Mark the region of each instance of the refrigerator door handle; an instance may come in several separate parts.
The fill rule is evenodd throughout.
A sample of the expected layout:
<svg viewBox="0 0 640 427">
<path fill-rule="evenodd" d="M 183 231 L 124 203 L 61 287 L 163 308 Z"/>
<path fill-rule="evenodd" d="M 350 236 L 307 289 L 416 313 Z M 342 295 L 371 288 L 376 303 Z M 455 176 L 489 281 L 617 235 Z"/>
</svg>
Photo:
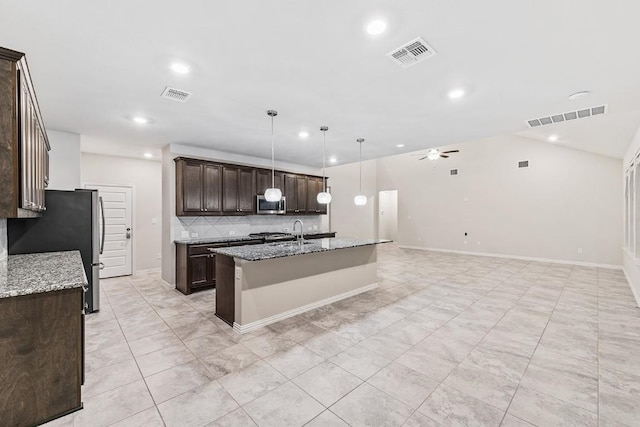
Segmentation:
<svg viewBox="0 0 640 427">
<path fill-rule="evenodd" d="M 99 202 L 102 221 L 101 228 L 102 228 L 101 233 L 101 238 L 99 254 L 103 254 L 104 249 L 105 237 L 105 225 L 104 206 L 102 197 L 99 197 Z"/>
</svg>

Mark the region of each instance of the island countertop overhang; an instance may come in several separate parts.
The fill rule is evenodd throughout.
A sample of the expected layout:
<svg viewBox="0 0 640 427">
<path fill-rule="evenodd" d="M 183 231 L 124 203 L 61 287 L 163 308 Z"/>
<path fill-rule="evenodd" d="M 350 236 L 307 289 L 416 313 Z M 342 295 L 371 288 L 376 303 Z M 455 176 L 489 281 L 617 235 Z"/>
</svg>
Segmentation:
<svg viewBox="0 0 640 427">
<path fill-rule="evenodd" d="M 295 256 L 359 247 L 388 243 L 392 240 L 376 239 L 364 239 L 356 238 L 342 237 L 340 238 L 327 238 L 311 241 L 306 241 L 300 246 L 297 241 L 280 243 L 268 243 L 260 245 L 214 248 L 209 249 L 211 252 L 247 261 L 258 261 Z"/>
</svg>

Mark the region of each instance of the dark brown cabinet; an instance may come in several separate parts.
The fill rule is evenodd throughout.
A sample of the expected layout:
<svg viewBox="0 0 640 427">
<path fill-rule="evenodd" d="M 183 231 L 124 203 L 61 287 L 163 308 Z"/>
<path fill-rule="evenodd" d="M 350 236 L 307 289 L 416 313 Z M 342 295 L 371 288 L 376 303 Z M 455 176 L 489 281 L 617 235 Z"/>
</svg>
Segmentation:
<svg viewBox="0 0 640 427">
<path fill-rule="evenodd" d="M 226 214 L 251 214 L 255 212 L 255 173 L 253 168 L 227 166 L 223 166 L 223 172 L 222 211 Z"/>
<path fill-rule="evenodd" d="M 217 248 L 231 246 L 258 244 L 264 243 L 262 239 L 244 240 L 230 243 L 226 242 L 202 244 L 196 244 L 176 243 L 176 288 L 181 292 L 188 295 L 195 291 L 207 289 L 215 287 L 216 281 L 216 255 L 208 250 L 211 248 Z"/>
<path fill-rule="evenodd" d="M 271 170 L 246 166 L 219 163 L 203 160 L 179 157 L 174 159 L 176 164 L 176 216 L 251 215 L 256 213 L 256 195 L 263 195 L 266 189 L 272 187 L 272 179 Z M 317 193 L 323 190 L 321 177 L 275 171 L 275 187 L 281 189 L 286 200 L 288 214 L 326 214 L 326 205 L 317 204 Z"/>
<path fill-rule="evenodd" d="M 317 195 L 324 190 L 323 181 L 322 177 L 307 177 L 307 213 L 326 214 L 327 212 L 327 205 L 318 203 L 317 199 Z"/>
<path fill-rule="evenodd" d="M 307 213 L 307 176 L 291 174 L 284 174 L 284 192 L 286 199 L 286 213 L 302 214 Z"/>
<path fill-rule="evenodd" d="M 46 209 L 44 193 L 49 181 L 49 153 L 50 147 L 24 54 L 0 47 L 0 218 L 37 216 Z"/>
<path fill-rule="evenodd" d="M 271 170 L 258 169 L 256 172 L 256 187 L 257 195 L 264 195 L 267 188 L 272 188 L 272 174 Z M 280 172 L 275 172 L 274 178 L 275 188 L 283 189 L 283 174 Z"/>
<path fill-rule="evenodd" d="M 178 159 L 176 162 L 176 216 L 195 215 L 215 215 L 221 213 L 221 196 L 222 192 L 221 179 L 222 167 L 214 164 L 192 160 Z"/>
</svg>

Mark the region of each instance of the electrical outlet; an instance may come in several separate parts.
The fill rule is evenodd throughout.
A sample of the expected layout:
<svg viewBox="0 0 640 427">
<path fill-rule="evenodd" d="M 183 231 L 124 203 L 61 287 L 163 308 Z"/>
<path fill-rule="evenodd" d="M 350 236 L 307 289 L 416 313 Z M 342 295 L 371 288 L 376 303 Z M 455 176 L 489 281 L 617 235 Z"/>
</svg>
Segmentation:
<svg viewBox="0 0 640 427">
<path fill-rule="evenodd" d="M 241 278 L 241 268 L 239 267 L 235 267 L 235 279 L 238 280 Z"/>
<path fill-rule="evenodd" d="M 151 218 L 151 223 L 152 225 L 156 225 L 157 223 L 157 218 L 153 217 L 155 218 Z"/>
<path fill-rule="evenodd" d="M 193 238 L 199 237 L 199 234 L 196 232 L 192 232 L 191 235 L 192 239 Z"/>
<path fill-rule="evenodd" d="M 583 252 L 583 248 L 578 248 L 577 251 L 578 254 L 582 254 Z"/>
<path fill-rule="evenodd" d="M 184 238 L 189 238 L 190 236 L 189 232 L 187 231 L 182 231 L 181 233 L 181 237 Z"/>
<path fill-rule="evenodd" d="M 289 228 L 285 227 L 281 230 L 283 230 L 283 232 L 289 232 Z"/>
<path fill-rule="evenodd" d="M 233 236 L 237 233 L 233 230 L 229 230 L 229 232 L 228 232 L 230 236 Z"/>
</svg>

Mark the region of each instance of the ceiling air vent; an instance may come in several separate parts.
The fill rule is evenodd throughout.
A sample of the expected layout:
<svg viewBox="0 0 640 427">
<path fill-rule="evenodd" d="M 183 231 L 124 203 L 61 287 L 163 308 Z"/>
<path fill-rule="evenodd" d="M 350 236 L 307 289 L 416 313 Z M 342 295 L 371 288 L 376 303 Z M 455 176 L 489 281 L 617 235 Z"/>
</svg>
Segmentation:
<svg viewBox="0 0 640 427">
<path fill-rule="evenodd" d="M 167 86 L 162 93 L 161 97 L 175 101 L 183 103 L 187 102 L 187 101 L 192 95 L 191 93 L 181 90 L 173 88 Z"/>
<path fill-rule="evenodd" d="M 528 168 L 529 166 L 529 162 L 527 161 L 519 161 L 518 164 L 518 168 Z"/>
<path fill-rule="evenodd" d="M 601 105 L 603 106 L 592 107 L 575 111 L 566 112 L 538 118 L 527 120 L 527 123 L 530 128 L 540 127 L 539 126 L 562 122 L 604 114 L 607 112 L 607 105 Z"/>
<path fill-rule="evenodd" d="M 451 169 L 450 171 L 450 175 L 458 175 L 458 169 Z"/>
<path fill-rule="evenodd" d="M 406 68 L 423 60 L 432 57 L 438 53 L 421 38 L 419 37 L 390 52 L 386 56 L 402 68 Z"/>
</svg>

